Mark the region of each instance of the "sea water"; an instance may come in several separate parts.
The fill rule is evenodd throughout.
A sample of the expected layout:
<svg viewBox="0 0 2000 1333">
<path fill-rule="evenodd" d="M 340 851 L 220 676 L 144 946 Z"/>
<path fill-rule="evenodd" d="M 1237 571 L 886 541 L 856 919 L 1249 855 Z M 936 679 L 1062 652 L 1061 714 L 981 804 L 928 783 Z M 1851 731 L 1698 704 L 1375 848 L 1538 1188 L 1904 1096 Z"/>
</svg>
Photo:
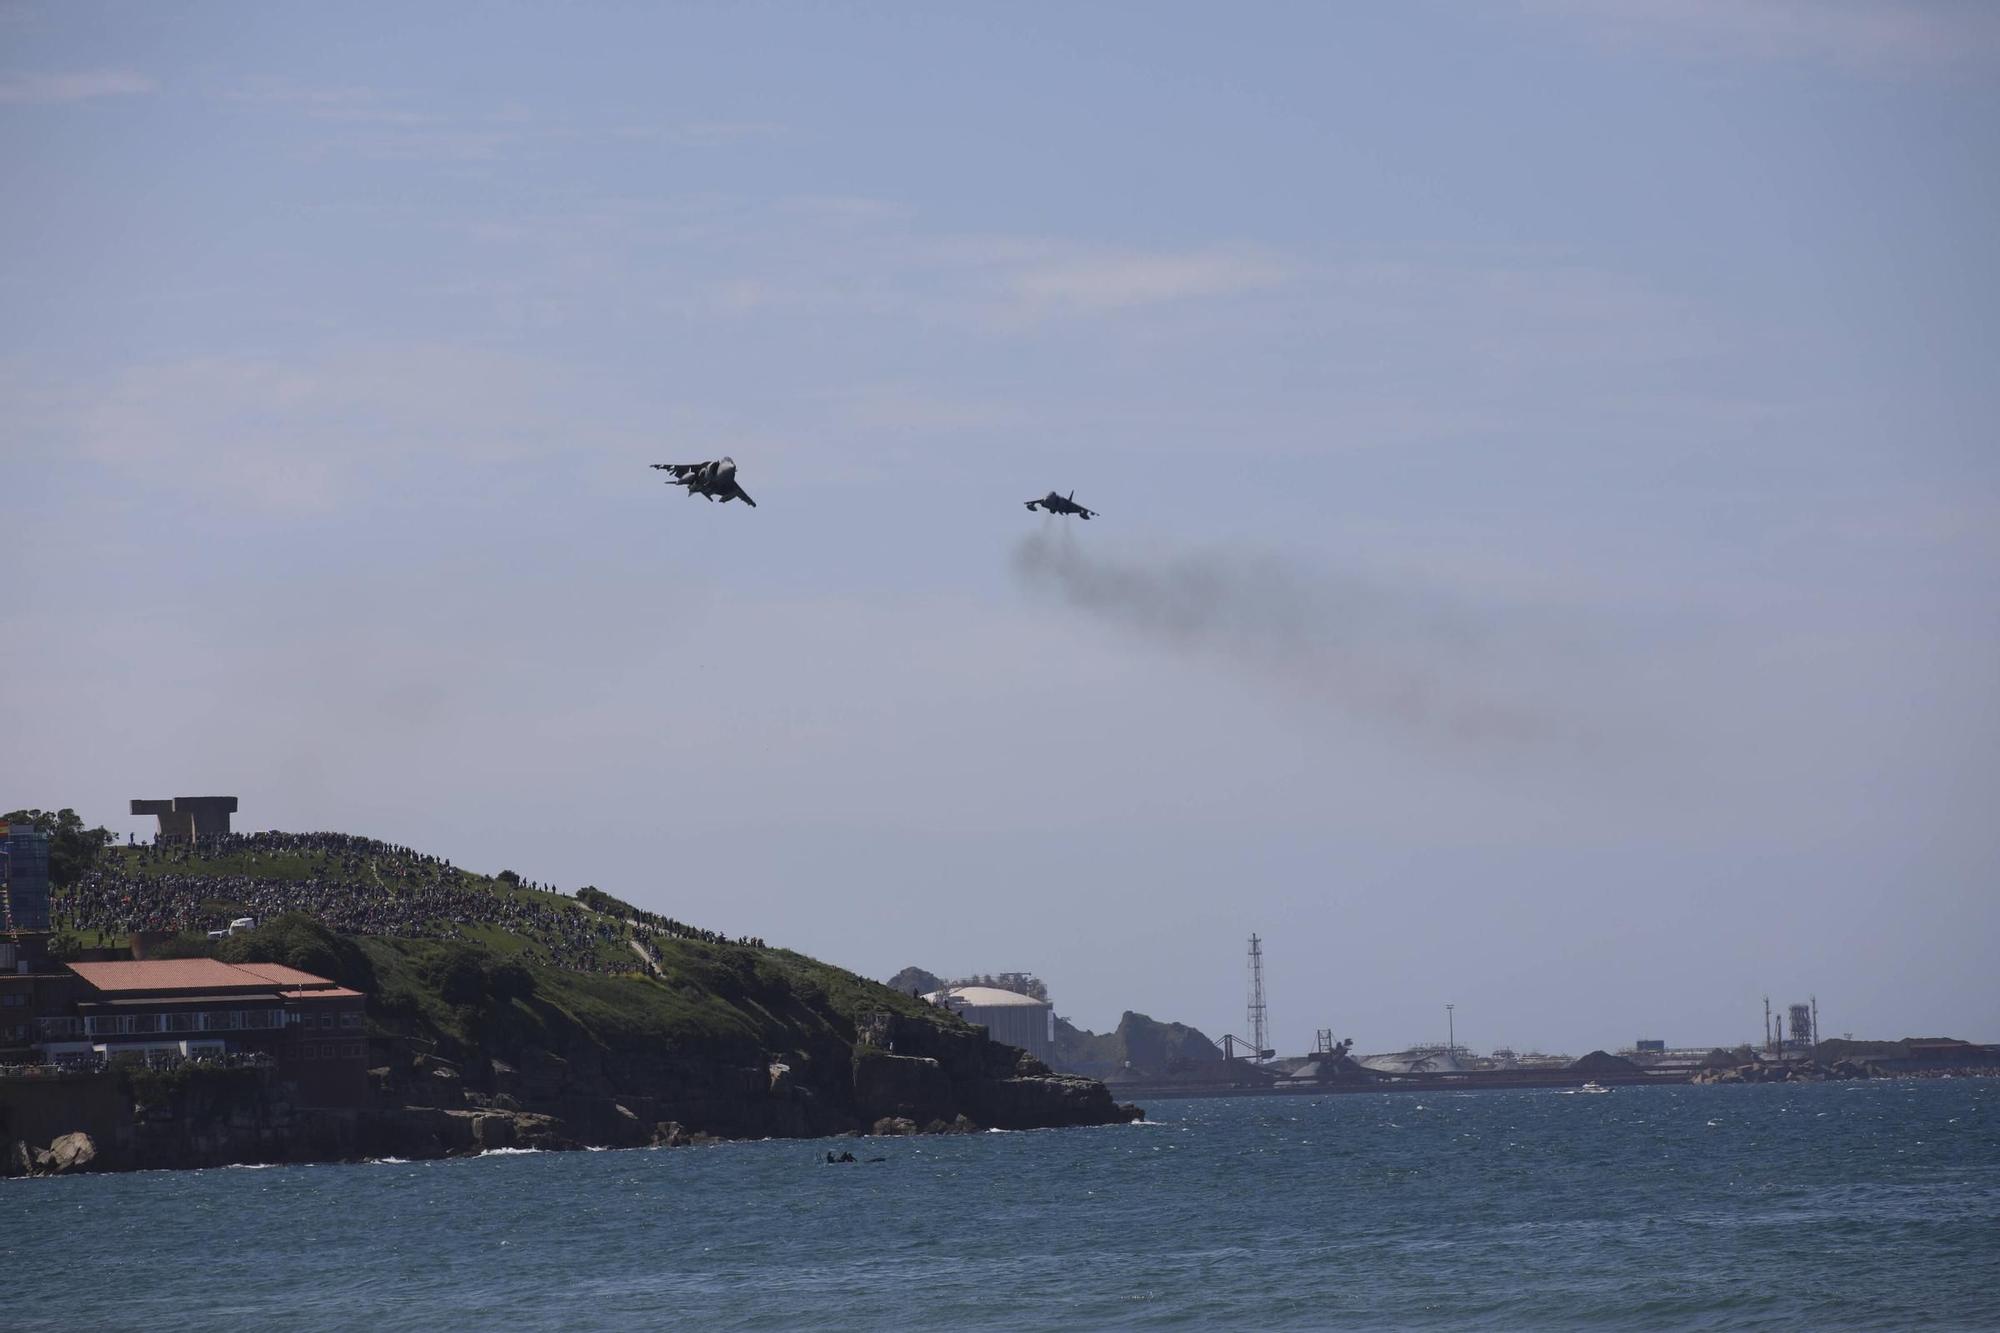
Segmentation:
<svg viewBox="0 0 2000 1333">
<path fill-rule="evenodd" d="M 499 1154 L 460 1160 L 126 1174 L 0 1182 L 0 1326 L 10 1329 L 865 1328 L 1033 1329 L 1118 1327 L 2000 1327 L 2000 1080 L 1834 1084 L 1252 1098 L 1153 1102 L 1144 1125 L 910 1139 L 764 1142 L 663 1150 Z M 860 1163 L 824 1165 L 828 1147 L 854 1150 Z"/>
</svg>

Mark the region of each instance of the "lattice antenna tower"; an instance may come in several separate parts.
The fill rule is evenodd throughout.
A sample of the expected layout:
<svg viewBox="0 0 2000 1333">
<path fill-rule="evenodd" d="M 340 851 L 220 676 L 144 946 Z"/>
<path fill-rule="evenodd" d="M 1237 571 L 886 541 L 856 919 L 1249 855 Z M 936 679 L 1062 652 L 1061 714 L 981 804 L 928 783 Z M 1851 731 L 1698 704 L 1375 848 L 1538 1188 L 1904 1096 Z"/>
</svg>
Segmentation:
<svg viewBox="0 0 2000 1333">
<path fill-rule="evenodd" d="M 1267 1048 L 1267 1011 L 1263 975 L 1263 958 L 1260 939 L 1255 933 L 1249 938 L 1248 953 L 1249 992 L 1247 1008 L 1247 1019 L 1253 1045 L 1253 1060 L 1262 1061 Z"/>
</svg>

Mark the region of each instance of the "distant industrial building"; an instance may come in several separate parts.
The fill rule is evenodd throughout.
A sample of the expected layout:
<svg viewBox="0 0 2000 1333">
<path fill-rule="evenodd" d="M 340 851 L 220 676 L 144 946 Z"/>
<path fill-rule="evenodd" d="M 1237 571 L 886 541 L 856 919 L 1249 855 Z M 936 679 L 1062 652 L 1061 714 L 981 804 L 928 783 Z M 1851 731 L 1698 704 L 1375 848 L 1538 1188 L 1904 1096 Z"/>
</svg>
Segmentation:
<svg viewBox="0 0 2000 1333">
<path fill-rule="evenodd" d="M 158 838 L 164 842 L 183 842 L 215 834 L 228 834 L 231 830 L 231 815 L 238 810 L 238 798 L 233 796 L 181 796 L 167 799 L 132 799 L 129 812 L 134 815 L 155 815 L 158 821 Z"/>
<path fill-rule="evenodd" d="M 25 822 L 0 823 L 0 929 L 10 932 L 47 932 L 50 928 L 49 884 L 49 837 L 45 832 Z"/>
<path fill-rule="evenodd" d="M 992 1040 L 1021 1048 L 1040 1059 L 1048 1060 L 1054 1049 L 1054 1017 L 1052 1005 L 1046 1000 L 1011 990 L 975 985 L 957 985 L 933 992 L 923 998 L 962 1017 L 968 1022 L 984 1028 Z"/>
<path fill-rule="evenodd" d="M 1403 1051 L 1361 1056 L 1357 1062 L 1362 1068 L 1373 1072 L 1395 1074 L 1439 1074 L 1464 1072 L 1469 1066 L 1461 1060 L 1463 1050 L 1450 1045 L 1415 1046 Z"/>
</svg>

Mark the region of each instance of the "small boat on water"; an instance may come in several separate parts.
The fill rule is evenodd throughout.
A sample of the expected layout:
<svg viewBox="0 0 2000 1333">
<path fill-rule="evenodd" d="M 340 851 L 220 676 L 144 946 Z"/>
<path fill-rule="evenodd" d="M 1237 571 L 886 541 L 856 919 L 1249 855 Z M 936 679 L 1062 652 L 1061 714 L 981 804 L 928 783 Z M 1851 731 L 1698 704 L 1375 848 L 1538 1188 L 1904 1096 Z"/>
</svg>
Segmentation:
<svg viewBox="0 0 2000 1333">
<path fill-rule="evenodd" d="M 1576 1090 L 1581 1093 L 1608 1093 L 1610 1089 L 1599 1084 L 1593 1080 L 1585 1083 Z"/>
</svg>

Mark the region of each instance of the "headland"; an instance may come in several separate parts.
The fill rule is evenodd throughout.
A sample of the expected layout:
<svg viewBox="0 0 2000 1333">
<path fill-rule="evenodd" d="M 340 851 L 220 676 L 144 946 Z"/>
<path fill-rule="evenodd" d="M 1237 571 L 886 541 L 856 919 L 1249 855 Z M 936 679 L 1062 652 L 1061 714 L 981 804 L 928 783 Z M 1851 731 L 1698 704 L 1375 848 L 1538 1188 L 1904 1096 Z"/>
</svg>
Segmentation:
<svg viewBox="0 0 2000 1333">
<path fill-rule="evenodd" d="M 796 951 L 694 927 L 591 888 L 560 894 L 507 873 L 479 875 L 417 850 L 345 833 L 215 833 L 140 846 L 93 845 L 49 895 L 49 930 L 10 932 L 0 1000 L 0 1174 L 449 1155 L 506 1148 L 673 1146 L 722 1139 L 1043 1128 L 1118 1123 L 1140 1117 L 1097 1080 L 1061 1074 L 946 1011 Z"/>
</svg>

